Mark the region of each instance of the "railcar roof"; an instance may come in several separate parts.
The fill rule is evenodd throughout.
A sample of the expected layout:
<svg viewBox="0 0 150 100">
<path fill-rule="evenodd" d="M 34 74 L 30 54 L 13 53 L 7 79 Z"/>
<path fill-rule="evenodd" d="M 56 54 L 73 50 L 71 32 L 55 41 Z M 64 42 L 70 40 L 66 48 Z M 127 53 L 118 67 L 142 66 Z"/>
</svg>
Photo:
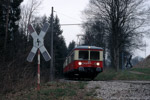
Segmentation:
<svg viewBox="0 0 150 100">
<path fill-rule="evenodd" d="M 96 49 L 103 50 L 103 48 L 94 46 L 78 46 L 73 49 Z"/>
</svg>

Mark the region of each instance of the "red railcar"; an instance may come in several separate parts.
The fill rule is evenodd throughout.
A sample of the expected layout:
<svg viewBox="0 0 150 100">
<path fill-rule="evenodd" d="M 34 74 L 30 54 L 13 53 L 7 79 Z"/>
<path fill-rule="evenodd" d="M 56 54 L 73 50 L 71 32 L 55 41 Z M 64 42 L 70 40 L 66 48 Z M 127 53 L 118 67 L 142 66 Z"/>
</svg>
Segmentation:
<svg viewBox="0 0 150 100">
<path fill-rule="evenodd" d="M 96 77 L 98 73 L 102 72 L 103 70 L 103 49 L 101 47 L 89 46 L 79 46 L 75 48 L 72 51 L 67 57 L 64 64 L 63 72 L 65 76 L 70 77 L 74 77 L 78 76 L 76 77 L 92 78 L 92 79 Z"/>
</svg>

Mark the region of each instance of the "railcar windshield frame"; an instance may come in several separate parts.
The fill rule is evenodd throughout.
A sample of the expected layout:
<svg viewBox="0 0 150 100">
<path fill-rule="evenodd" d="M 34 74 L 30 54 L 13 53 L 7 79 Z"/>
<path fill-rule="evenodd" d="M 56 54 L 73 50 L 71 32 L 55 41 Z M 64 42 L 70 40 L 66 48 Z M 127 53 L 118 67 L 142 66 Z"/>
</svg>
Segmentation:
<svg viewBox="0 0 150 100">
<path fill-rule="evenodd" d="M 78 60 L 94 60 L 92 61 L 96 60 L 94 61 L 100 61 L 100 51 L 88 50 L 79 50 L 78 56 L 79 54 Z"/>
<path fill-rule="evenodd" d="M 79 58 L 77 59 L 82 60 L 89 60 L 89 51 L 87 50 L 88 51 L 82 50 L 80 50 L 79 53 Z"/>
<path fill-rule="evenodd" d="M 96 61 L 100 60 L 100 51 L 90 51 L 90 60 L 96 60 Z"/>
</svg>

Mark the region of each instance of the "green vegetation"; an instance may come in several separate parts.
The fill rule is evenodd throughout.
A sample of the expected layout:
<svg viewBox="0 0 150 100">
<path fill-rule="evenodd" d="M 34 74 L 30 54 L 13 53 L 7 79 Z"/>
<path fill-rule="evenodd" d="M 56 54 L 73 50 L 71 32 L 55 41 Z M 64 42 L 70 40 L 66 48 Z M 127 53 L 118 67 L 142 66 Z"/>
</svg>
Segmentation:
<svg viewBox="0 0 150 100">
<path fill-rule="evenodd" d="M 93 97 L 94 93 L 94 90 L 90 91 L 87 91 L 85 87 L 85 86 L 87 83 L 88 82 L 78 81 L 80 82 L 73 81 L 69 82 L 65 81 L 67 82 L 50 82 L 41 86 L 41 90 L 40 91 L 36 91 L 38 90 L 32 88 L 32 89 L 25 90 L 7 95 L 8 96 L 4 98 L 4 97 L 3 95 L 3 100 L 9 100 L 11 97 L 11 100 L 97 100 L 97 99 Z"/>
<path fill-rule="evenodd" d="M 113 79 L 116 75 L 116 73 L 114 69 L 108 69 L 98 75 L 95 79 L 96 80 L 113 80 Z"/>
<path fill-rule="evenodd" d="M 125 70 L 121 70 L 118 72 L 117 72 L 113 69 L 107 69 L 103 72 L 98 75 L 95 79 L 96 80 L 104 80 L 102 81 L 106 80 L 104 81 L 109 80 L 150 80 L 150 68 L 131 68 L 133 69 Z"/>
<path fill-rule="evenodd" d="M 27 90 L 22 90 L 18 92 L 14 92 L 4 95 L 0 94 L 0 98 L 3 100 L 99 100 L 95 98 L 96 96 L 95 90 L 101 87 L 96 87 L 92 89 L 89 90 L 84 87 L 87 85 L 87 82 L 83 81 L 65 81 L 63 82 L 50 82 L 43 85 L 41 85 L 41 89 L 42 90 L 38 91 L 34 88 L 26 89 Z M 117 72 L 113 69 L 109 69 L 103 70 L 105 71 L 101 73 L 94 79 L 97 80 L 134 80 L 150 80 L 150 72 L 149 74 L 150 68 L 131 68 L 133 69 L 125 70 L 121 70 L 118 72 Z"/>
<path fill-rule="evenodd" d="M 97 95 L 93 93 L 95 93 L 95 89 L 92 89 L 86 93 L 86 96 L 95 96 Z"/>
<path fill-rule="evenodd" d="M 142 72 L 140 73 L 149 74 L 150 76 L 150 68 L 132 68 L 131 71 Z"/>
</svg>

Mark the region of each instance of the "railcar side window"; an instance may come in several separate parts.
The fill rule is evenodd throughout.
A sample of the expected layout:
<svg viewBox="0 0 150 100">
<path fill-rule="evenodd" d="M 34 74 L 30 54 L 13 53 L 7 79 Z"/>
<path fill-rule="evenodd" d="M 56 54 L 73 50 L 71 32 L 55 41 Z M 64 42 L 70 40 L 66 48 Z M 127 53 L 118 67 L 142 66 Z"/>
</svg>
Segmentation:
<svg viewBox="0 0 150 100">
<path fill-rule="evenodd" d="M 74 52 L 71 56 L 71 63 L 74 59 Z"/>
<path fill-rule="evenodd" d="M 89 51 L 79 51 L 79 60 L 88 60 L 89 53 L 87 52 Z"/>
<path fill-rule="evenodd" d="M 101 52 L 97 51 L 90 51 L 90 59 L 93 60 L 99 60 L 100 58 L 100 54 L 99 53 Z"/>
</svg>

